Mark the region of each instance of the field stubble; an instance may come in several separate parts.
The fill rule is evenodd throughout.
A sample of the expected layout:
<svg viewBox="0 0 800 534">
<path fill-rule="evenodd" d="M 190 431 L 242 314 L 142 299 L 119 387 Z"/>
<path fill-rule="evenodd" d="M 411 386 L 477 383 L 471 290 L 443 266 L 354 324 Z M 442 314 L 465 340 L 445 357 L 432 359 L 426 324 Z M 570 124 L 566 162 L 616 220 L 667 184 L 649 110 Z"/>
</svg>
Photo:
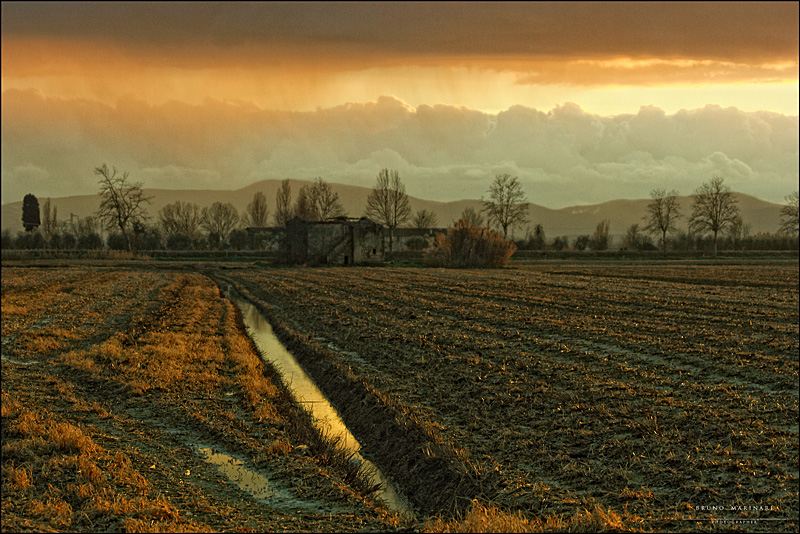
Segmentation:
<svg viewBox="0 0 800 534">
<path fill-rule="evenodd" d="M 2 531 L 312 531 L 395 530 L 404 522 L 376 505 L 368 494 L 360 493 L 351 474 L 325 462 L 337 454 L 317 432 L 270 367 L 263 365 L 235 310 L 211 280 L 199 274 L 119 267 L 2 268 Z M 260 502 L 238 488 L 206 459 L 224 455 L 268 480 L 270 498 Z"/>
<path fill-rule="evenodd" d="M 227 272 L 223 275 L 279 325 L 278 336 L 333 360 L 333 366 L 378 397 L 405 429 L 416 429 L 427 441 L 427 454 L 447 462 L 473 484 L 442 489 L 475 511 L 495 506 L 544 528 L 596 528 L 586 518 L 604 517 L 605 528 L 684 531 L 716 528 L 712 519 L 762 520 L 729 529 L 796 531 L 798 508 L 798 268 L 797 261 L 757 264 L 542 264 L 507 270 L 461 270 L 340 268 L 248 269 Z M 367 449 L 380 450 L 392 436 L 382 436 L 354 418 L 343 405 L 345 422 L 359 428 Z M 404 486 L 425 487 L 414 469 L 378 462 Z M 346 385 L 326 390 L 335 404 Z M 450 530 L 446 522 L 435 528 Z"/>
</svg>

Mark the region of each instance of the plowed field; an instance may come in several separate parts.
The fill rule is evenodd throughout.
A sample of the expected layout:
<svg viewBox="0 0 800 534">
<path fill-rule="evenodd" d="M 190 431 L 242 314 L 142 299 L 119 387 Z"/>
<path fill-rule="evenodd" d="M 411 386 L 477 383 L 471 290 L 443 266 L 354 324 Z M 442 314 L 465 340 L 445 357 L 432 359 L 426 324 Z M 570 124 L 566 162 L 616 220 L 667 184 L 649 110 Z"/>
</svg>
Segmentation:
<svg viewBox="0 0 800 534">
<path fill-rule="evenodd" d="M 6 532 L 331 531 L 393 531 L 405 523 L 376 504 L 368 492 L 360 492 L 351 475 L 329 459 L 335 456 L 271 369 L 262 364 L 234 308 L 211 280 L 199 274 L 119 267 L 4 267 L 2 271 L 2 531 Z"/>
<path fill-rule="evenodd" d="M 374 454 L 383 471 L 394 477 L 421 509 L 432 502 L 455 509 L 474 498 L 532 518 L 592 513 L 612 519 L 628 530 L 683 531 L 719 528 L 722 519 L 727 530 L 795 532 L 798 524 L 798 262 L 756 264 L 646 263 L 571 264 L 557 263 L 502 270 L 465 270 L 354 268 L 244 269 L 217 273 L 258 305 L 276 326 L 276 331 L 312 368 L 324 359 L 327 371 L 316 371 L 319 384 L 336 405 L 360 386 L 382 405 L 398 424 L 391 432 L 352 408 L 340 406 L 345 420 L 368 450 L 385 450 L 413 435 L 406 443 L 422 456 L 441 460 L 441 469 L 432 469 L 432 481 L 410 460 L 397 461 Z M 346 377 L 334 384 L 324 373 Z M 436 487 L 447 494 L 436 501 Z"/>
</svg>

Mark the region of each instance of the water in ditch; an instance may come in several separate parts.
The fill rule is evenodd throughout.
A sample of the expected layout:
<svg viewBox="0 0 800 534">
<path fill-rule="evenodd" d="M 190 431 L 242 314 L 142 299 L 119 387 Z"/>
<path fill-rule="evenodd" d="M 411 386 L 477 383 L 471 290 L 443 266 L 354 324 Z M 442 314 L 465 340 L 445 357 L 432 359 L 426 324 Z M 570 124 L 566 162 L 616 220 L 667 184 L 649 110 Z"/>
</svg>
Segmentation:
<svg viewBox="0 0 800 534">
<path fill-rule="evenodd" d="M 360 444 L 345 425 L 338 413 L 309 376 L 305 372 L 293 356 L 281 343 L 275 335 L 271 326 L 254 305 L 228 292 L 227 296 L 240 309 L 244 323 L 251 337 L 267 361 L 274 365 L 281 375 L 283 381 L 292 390 L 294 397 L 312 416 L 316 424 L 329 435 L 339 437 L 343 446 L 354 455 L 354 461 L 362 462 L 366 468 L 367 472 L 372 473 L 373 483 L 380 483 L 381 488 L 377 493 L 378 498 L 384 501 L 389 509 L 408 517 L 414 517 L 407 501 L 373 463 L 363 457 L 359 452 L 361 448 Z"/>
</svg>

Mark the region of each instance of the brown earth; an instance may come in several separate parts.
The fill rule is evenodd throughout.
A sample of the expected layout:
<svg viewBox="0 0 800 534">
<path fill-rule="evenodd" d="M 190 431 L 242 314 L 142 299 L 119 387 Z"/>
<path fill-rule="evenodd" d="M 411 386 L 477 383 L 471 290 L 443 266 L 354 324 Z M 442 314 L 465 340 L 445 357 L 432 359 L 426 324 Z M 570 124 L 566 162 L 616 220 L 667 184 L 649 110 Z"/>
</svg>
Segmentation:
<svg viewBox="0 0 800 534">
<path fill-rule="evenodd" d="M 2 266 L 3 530 L 68 531 L 332 531 L 417 529 L 439 531 L 533 530 L 540 531 L 667 531 L 724 530 L 794 532 L 798 525 L 798 261 L 763 262 L 543 262 L 500 271 L 391 268 L 264 268 L 253 264 L 193 265 L 166 264 L 158 269 L 139 261 L 104 268 L 76 262 L 32 262 L 45 268 Z M 361 452 L 399 483 L 425 523 L 411 524 L 383 510 L 356 476 L 341 465 L 291 399 L 272 369 L 260 362 L 233 307 L 212 281 L 228 284 L 257 305 L 334 404 L 364 447 Z M 261 502 L 241 490 L 205 460 L 200 445 L 229 454 L 268 478 L 276 490 Z"/>
<path fill-rule="evenodd" d="M 208 278 L 197 274 L 118 267 L 2 268 L 2 531 L 390 531 L 410 527 L 406 521 L 382 509 L 355 474 L 337 464 L 337 453 L 319 435 L 270 367 L 262 364 L 233 307 Z M 261 500 L 234 484 L 208 460 L 214 451 L 242 461 L 242 467 L 268 478 L 269 485 Z"/>
<path fill-rule="evenodd" d="M 796 531 L 798 521 L 798 262 L 792 260 L 767 262 L 542 263 L 514 269 L 473 271 L 426 269 L 349 268 L 241 269 L 215 273 L 257 304 L 342 413 L 343 418 L 383 470 L 394 477 L 420 510 L 464 510 L 474 498 L 531 520 L 575 517 L 590 510 L 606 515 L 619 530 L 686 531 L 723 527 L 743 531 Z"/>
</svg>

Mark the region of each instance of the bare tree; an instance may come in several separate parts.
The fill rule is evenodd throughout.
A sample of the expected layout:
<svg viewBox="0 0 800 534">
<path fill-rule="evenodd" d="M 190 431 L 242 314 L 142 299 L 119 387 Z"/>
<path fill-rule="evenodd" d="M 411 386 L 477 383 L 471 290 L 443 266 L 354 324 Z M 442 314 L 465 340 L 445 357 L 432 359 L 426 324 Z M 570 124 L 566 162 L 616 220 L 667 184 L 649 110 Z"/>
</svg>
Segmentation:
<svg viewBox="0 0 800 534">
<path fill-rule="evenodd" d="M 547 242 L 545 232 L 542 224 L 536 224 L 534 230 L 533 236 L 529 239 L 529 243 L 534 250 L 545 250 L 547 247 Z"/>
<path fill-rule="evenodd" d="M 99 222 L 95 217 L 89 216 L 83 218 L 77 218 L 76 222 L 72 225 L 74 234 L 79 238 L 89 236 L 94 234 L 99 236 L 100 227 Z"/>
<path fill-rule="evenodd" d="M 246 226 L 263 227 L 267 225 L 269 210 L 267 203 L 266 197 L 263 192 L 255 192 L 253 199 L 248 205 L 242 220 Z"/>
<path fill-rule="evenodd" d="M 489 190 L 489 201 L 483 200 L 483 210 L 486 214 L 489 224 L 495 223 L 502 228 L 504 240 L 507 236 L 508 227 L 525 223 L 527 219 L 528 203 L 517 177 L 512 177 L 508 174 L 497 175 Z"/>
<path fill-rule="evenodd" d="M 315 210 L 311 192 L 311 186 L 306 185 L 300 188 L 294 207 L 294 216 L 305 221 L 320 221 L 319 217 Z"/>
<path fill-rule="evenodd" d="M 209 234 L 210 241 L 215 241 L 218 243 L 225 243 L 229 234 L 239 224 L 239 216 L 237 210 L 232 204 L 228 203 L 214 202 L 210 208 L 203 208 L 202 213 L 202 225 Z"/>
<path fill-rule="evenodd" d="M 676 230 L 676 222 L 681 217 L 680 208 L 678 201 L 678 192 L 674 190 L 667 192 L 663 189 L 654 189 L 650 195 L 652 200 L 647 207 L 648 215 L 643 218 L 646 223 L 644 230 L 651 234 L 661 234 L 664 256 L 667 252 L 667 233 Z"/>
<path fill-rule="evenodd" d="M 626 234 L 621 247 L 622 250 L 639 250 L 642 237 L 639 232 L 639 224 L 634 224 L 628 227 Z"/>
<path fill-rule="evenodd" d="M 285 226 L 293 216 L 291 197 L 291 189 L 288 180 L 283 180 L 276 196 L 276 211 L 274 215 L 275 224 L 278 226 Z"/>
<path fill-rule="evenodd" d="M 787 204 L 780 211 L 781 221 L 779 232 L 793 236 L 797 236 L 800 231 L 800 208 L 799 210 L 800 199 L 798 191 L 796 191 L 786 197 Z"/>
<path fill-rule="evenodd" d="M 733 223 L 727 229 L 729 238 L 730 238 L 733 250 L 736 250 L 741 244 L 741 243 L 750 233 L 751 228 L 749 224 L 745 224 L 741 216 L 737 215 L 734 219 Z"/>
<path fill-rule="evenodd" d="M 471 207 L 466 207 L 462 212 L 460 216 L 460 220 L 464 220 L 468 225 L 479 228 L 484 226 L 484 220 L 482 215 L 476 211 Z"/>
<path fill-rule="evenodd" d="M 377 176 L 376 184 L 370 193 L 367 200 L 366 216 L 379 223 L 388 227 L 390 232 L 389 249 L 390 257 L 393 251 L 394 230 L 397 226 L 404 223 L 410 217 L 410 208 L 408 198 L 398 172 L 394 170 L 382 169 Z"/>
<path fill-rule="evenodd" d="M 717 257 L 717 239 L 719 233 L 734 224 L 739 213 L 737 202 L 727 186 L 723 186 L 724 178 L 715 175 L 709 182 L 703 184 L 695 190 L 694 197 L 693 212 L 689 222 L 690 230 L 702 234 L 709 231 L 713 233 L 714 256 Z"/>
<path fill-rule="evenodd" d="M 96 249 L 102 247 L 103 241 L 100 235 L 102 221 L 95 217 L 89 216 L 83 218 L 78 217 L 72 226 L 75 234 L 77 248 L 82 249 Z"/>
<path fill-rule="evenodd" d="M 308 190 L 308 195 L 311 207 L 317 220 L 324 220 L 332 218 L 346 216 L 346 212 L 339 199 L 338 193 L 333 192 L 331 185 L 323 180 L 322 178 L 318 177 Z"/>
<path fill-rule="evenodd" d="M 423 209 L 415 214 L 412 220 L 414 227 L 418 229 L 426 229 L 433 228 L 437 223 L 437 219 L 436 214 L 427 210 Z"/>
<path fill-rule="evenodd" d="M 610 221 L 604 220 L 598 223 L 591 240 L 591 248 L 594 250 L 607 250 L 610 245 L 609 232 Z"/>
<path fill-rule="evenodd" d="M 44 201 L 43 208 L 42 227 L 44 232 L 48 237 L 58 233 L 57 207 L 53 205 L 51 206 L 51 202 L 49 198 Z"/>
<path fill-rule="evenodd" d="M 177 201 L 163 207 L 159 212 L 159 220 L 162 228 L 167 237 L 179 235 L 185 236 L 190 239 L 196 239 L 202 220 L 202 214 L 200 208 L 197 204 L 187 202 Z"/>
<path fill-rule="evenodd" d="M 149 218 L 146 211 L 146 206 L 153 198 L 144 195 L 141 182 L 129 183 L 129 172 L 118 174 L 115 166 L 110 169 L 105 164 L 95 169 L 94 173 L 99 176 L 101 202 L 98 212 L 98 216 L 104 223 L 107 229 L 119 229 L 125 238 L 128 250 L 132 250 L 132 245 L 130 233 L 137 222 L 142 223 Z"/>
</svg>

